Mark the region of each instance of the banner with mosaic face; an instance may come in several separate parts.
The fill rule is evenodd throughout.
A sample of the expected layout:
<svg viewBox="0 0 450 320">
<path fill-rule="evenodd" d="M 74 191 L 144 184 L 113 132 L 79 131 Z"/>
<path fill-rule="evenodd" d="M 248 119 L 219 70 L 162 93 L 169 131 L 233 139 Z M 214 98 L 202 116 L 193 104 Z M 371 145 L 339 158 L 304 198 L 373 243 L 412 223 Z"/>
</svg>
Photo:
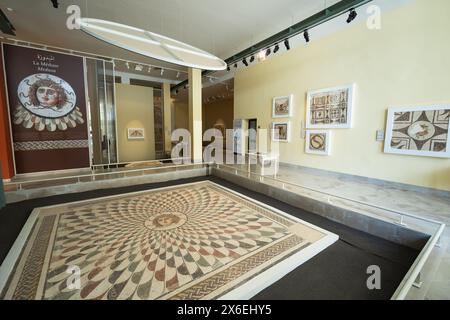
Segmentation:
<svg viewBox="0 0 450 320">
<path fill-rule="evenodd" d="M 307 119 L 306 127 L 309 129 L 327 129 L 340 128 L 352 128 L 352 114 L 354 95 L 354 85 L 340 87 L 330 88 L 313 91 L 308 92 L 307 99 Z"/>
<path fill-rule="evenodd" d="M 422 156 L 443 157 L 450 157 L 449 129 L 450 119 L 450 105 L 439 105 L 435 106 L 410 107 L 402 108 L 394 108 L 389 110 L 388 115 L 387 131 L 385 145 L 385 153 L 391 153 Z"/>
<path fill-rule="evenodd" d="M 90 167 L 84 77 L 84 67 L 83 58 L 74 56 L 12 45 L 4 44 L 3 48 L 10 114 L 16 172 L 18 174 Z"/>
</svg>

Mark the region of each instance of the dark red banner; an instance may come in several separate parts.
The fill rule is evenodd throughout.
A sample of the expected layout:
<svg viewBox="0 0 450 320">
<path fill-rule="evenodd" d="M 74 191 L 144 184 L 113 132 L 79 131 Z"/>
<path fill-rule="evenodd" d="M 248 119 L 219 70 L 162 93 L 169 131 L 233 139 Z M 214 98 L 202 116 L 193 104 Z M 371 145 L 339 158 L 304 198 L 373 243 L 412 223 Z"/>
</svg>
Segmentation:
<svg viewBox="0 0 450 320">
<path fill-rule="evenodd" d="M 8 90 L 10 119 L 12 131 L 16 170 L 17 174 L 68 169 L 85 168 L 90 166 L 84 74 L 83 58 L 75 56 L 51 52 L 13 45 L 4 44 L 4 56 L 6 79 Z"/>
</svg>

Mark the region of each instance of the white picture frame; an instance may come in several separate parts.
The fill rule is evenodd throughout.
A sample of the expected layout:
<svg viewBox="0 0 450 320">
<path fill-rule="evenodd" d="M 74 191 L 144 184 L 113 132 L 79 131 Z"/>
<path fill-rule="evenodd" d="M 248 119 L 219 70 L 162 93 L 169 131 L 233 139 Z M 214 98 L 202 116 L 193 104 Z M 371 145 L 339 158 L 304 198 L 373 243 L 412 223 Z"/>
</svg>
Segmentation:
<svg viewBox="0 0 450 320">
<path fill-rule="evenodd" d="M 274 97 L 272 101 L 272 118 L 291 118 L 293 115 L 293 95 L 291 94 L 292 95 Z M 278 111 L 280 104 L 284 104 L 287 103 L 287 112 L 282 112 Z"/>
<path fill-rule="evenodd" d="M 145 140 L 145 129 L 143 128 L 128 128 L 127 131 L 127 136 L 128 140 Z"/>
<path fill-rule="evenodd" d="M 308 131 L 310 130 L 306 131 L 305 153 L 310 154 L 325 156 L 330 156 L 331 154 L 332 132 L 328 130 Z M 320 137 L 321 139 L 313 141 L 314 136 Z"/>
<path fill-rule="evenodd" d="M 353 124 L 353 114 L 356 88 L 356 84 L 352 84 L 348 85 L 340 86 L 335 87 L 309 91 L 307 92 L 306 123 L 306 129 L 347 129 L 352 128 Z M 347 96 L 347 102 L 345 116 L 345 122 L 337 123 L 331 119 L 325 120 L 325 123 L 317 123 L 312 121 L 313 117 L 312 113 L 315 112 L 317 114 L 323 113 L 324 118 L 325 117 L 330 114 L 325 106 L 322 110 L 312 110 L 312 103 L 315 96 L 324 94 L 329 93 L 336 93 L 343 90 L 348 91 Z"/>
<path fill-rule="evenodd" d="M 290 142 L 291 132 L 291 125 L 289 121 L 284 121 L 286 122 L 273 122 L 271 128 L 271 133 L 272 141 L 279 142 Z M 282 137 L 280 139 L 280 136 L 276 134 L 279 127 L 284 127 L 284 132 Z"/>
<path fill-rule="evenodd" d="M 389 108 L 388 111 L 384 149 L 385 153 L 416 156 L 421 156 L 443 158 L 450 158 L 450 104 L 438 104 L 436 105 L 431 105 L 404 107 L 397 107 Z M 444 151 L 434 151 L 440 149 Z"/>
</svg>

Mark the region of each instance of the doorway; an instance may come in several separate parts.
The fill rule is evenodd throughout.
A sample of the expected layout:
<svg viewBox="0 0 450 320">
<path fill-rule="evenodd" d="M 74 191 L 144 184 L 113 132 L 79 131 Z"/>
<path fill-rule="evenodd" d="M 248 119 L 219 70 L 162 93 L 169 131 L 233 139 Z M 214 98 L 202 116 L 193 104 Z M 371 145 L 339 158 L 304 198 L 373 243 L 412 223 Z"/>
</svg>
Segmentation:
<svg viewBox="0 0 450 320">
<path fill-rule="evenodd" d="M 249 132 L 248 136 L 247 151 L 249 153 L 255 153 L 257 149 L 257 119 L 252 119 L 248 120 L 248 126 Z"/>
</svg>

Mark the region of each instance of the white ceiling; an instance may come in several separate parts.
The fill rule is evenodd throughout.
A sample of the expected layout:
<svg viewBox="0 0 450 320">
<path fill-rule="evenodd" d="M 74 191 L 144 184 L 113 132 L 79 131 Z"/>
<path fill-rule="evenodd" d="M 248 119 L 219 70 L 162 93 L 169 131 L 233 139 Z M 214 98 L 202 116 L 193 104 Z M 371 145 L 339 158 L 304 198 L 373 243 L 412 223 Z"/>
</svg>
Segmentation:
<svg viewBox="0 0 450 320">
<path fill-rule="evenodd" d="M 240 51 L 313 14 L 340 0 L 274 0 L 270 1 L 254 0 L 130 0 L 59 0 L 60 9 L 53 9 L 50 0 L 0 0 L 0 6 L 16 28 L 17 39 L 34 42 L 81 51 L 96 53 L 100 56 L 109 56 L 183 70 L 186 68 L 168 64 L 134 54 L 99 41 L 78 30 L 71 31 L 66 28 L 66 6 L 74 4 L 80 6 L 83 17 L 104 19 L 126 24 L 161 34 L 187 43 L 225 59 Z M 13 8 L 12 12 L 5 9 Z"/>
</svg>

